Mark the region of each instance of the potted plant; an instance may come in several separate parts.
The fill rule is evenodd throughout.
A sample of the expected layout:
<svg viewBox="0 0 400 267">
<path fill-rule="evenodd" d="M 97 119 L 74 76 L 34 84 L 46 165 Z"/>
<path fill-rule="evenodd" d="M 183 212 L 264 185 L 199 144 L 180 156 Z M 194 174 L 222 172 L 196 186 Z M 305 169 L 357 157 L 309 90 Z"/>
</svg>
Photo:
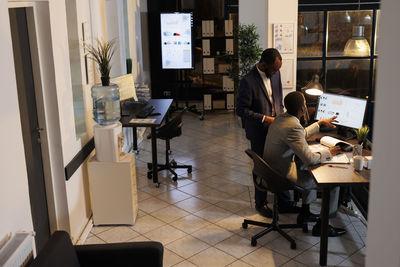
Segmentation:
<svg viewBox="0 0 400 267">
<path fill-rule="evenodd" d="M 362 149 L 366 147 L 367 137 L 370 130 L 370 129 L 366 124 L 359 129 L 354 130 L 356 137 L 358 141 L 358 145 L 355 145 L 353 154 L 356 155 L 362 155 Z"/>
<path fill-rule="evenodd" d="M 366 124 L 359 129 L 354 130 L 356 135 L 357 141 L 358 139 L 358 144 L 362 145 L 364 146 L 367 140 L 368 132 L 369 134 L 370 129 Z"/>
<path fill-rule="evenodd" d="M 247 25 L 243 24 L 239 24 L 239 27 L 235 29 L 235 36 L 237 36 L 238 42 L 238 58 L 236 58 L 231 55 L 226 55 L 227 61 L 230 65 L 227 71 L 230 78 L 234 81 L 235 87 L 235 95 L 236 95 L 239 82 L 254 66 L 258 61 L 262 53 L 262 50 L 258 43 L 259 35 L 256 31 L 256 26 L 253 24 Z"/>
<path fill-rule="evenodd" d="M 85 44 L 85 47 L 90 56 L 90 58 L 96 62 L 101 76 L 101 84 L 97 84 L 92 87 L 91 92 L 93 100 L 93 112 L 94 120 L 101 125 L 110 125 L 120 120 L 120 98 L 118 86 L 115 84 L 110 84 L 111 59 L 114 54 L 114 49 L 116 38 L 109 41 L 101 41 L 97 38 L 96 43 L 96 47 L 90 44 Z"/>
</svg>

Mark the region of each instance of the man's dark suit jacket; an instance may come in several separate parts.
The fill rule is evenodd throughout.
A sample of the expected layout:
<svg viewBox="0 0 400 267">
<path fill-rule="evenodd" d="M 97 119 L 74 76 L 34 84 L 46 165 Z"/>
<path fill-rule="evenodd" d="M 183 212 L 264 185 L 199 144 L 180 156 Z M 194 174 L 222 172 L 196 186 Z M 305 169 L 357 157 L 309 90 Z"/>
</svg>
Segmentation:
<svg viewBox="0 0 400 267">
<path fill-rule="evenodd" d="M 256 65 L 240 82 L 238 93 L 236 112 L 238 116 L 242 117 L 247 138 L 256 142 L 264 142 L 267 134 L 268 127 L 266 123 L 262 124 L 262 119 L 264 115 L 271 116 L 272 114 L 272 107 L 263 81 L 256 67 Z M 272 97 L 273 97 L 275 110 L 277 115 L 283 112 L 282 97 L 282 88 L 280 71 L 271 77 Z"/>
</svg>

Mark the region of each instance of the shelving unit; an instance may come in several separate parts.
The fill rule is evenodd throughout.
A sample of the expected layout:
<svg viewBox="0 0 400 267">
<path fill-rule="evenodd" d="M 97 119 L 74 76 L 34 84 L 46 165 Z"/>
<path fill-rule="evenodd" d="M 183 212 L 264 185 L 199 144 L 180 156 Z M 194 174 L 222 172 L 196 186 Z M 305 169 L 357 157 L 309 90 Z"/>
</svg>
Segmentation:
<svg viewBox="0 0 400 267">
<path fill-rule="evenodd" d="M 202 64 L 203 106 L 203 115 L 206 110 L 229 109 L 234 109 L 234 83 L 229 77 L 226 70 L 228 66 L 225 54 L 234 55 L 235 53 L 235 41 L 233 32 L 234 26 L 234 20 L 215 19 L 213 20 L 201 20 Z"/>
</svg>

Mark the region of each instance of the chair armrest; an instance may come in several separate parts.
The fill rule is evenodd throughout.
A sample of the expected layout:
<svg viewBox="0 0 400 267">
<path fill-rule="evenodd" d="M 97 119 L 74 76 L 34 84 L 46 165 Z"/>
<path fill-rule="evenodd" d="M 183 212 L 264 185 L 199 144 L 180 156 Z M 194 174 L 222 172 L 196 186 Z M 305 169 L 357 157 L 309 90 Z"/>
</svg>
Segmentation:
<svg viewBox="0 0 400 267">
<path fill-rule="evenodd" d="M 158 267 L 162 267 L 163 259 L 163 245 L 158 242 L 148 241 L 150 242 L 137 242 L 121 243 L 105 244 L 83 245 L 75 246 L 76 251 L 80 265 L 81 267 L 90 266 L 135 266 Z"/>
</svg>

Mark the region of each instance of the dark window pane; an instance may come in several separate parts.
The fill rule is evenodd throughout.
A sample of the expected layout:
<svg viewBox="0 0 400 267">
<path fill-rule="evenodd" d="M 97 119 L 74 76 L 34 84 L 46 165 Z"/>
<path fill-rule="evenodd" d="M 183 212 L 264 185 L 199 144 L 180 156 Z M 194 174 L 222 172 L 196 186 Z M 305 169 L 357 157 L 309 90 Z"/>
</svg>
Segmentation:
<svg viewBox="0 0 400 267">
<path fill-rule="evenodd" d="M 369 91 L 370 59 L 358 59 L 356 60 L 328 60 L 327 63 L 326 88 L 326 92 L 346 95 L 365 98 L 364 97 L 368 96 Z"/>
<path fill-rule="evenodd" d="M 327 56 L 344 56 L 344 49 L 346 44 L 348 40 L 352 38 L 353 28 L 355 26 L 364 26 L 364 36 L 370 47 L 371 41 L 372 26 L 372 22 L 373 10 L 363 10 L 361 11 L 332 11 L 328 12 L 328 43 Z"/>
<path fill-rule="evenodd" d="M 298 57 L 313 57 L 322 56 L 323 42 L 323 35 L 324 29 L 323 25 L 324 23 L 323 16 L 323 12 L 299 12 L 298 19 L 298 42 L 297 49 Z"/>
<path fill-rule="evenodd" d="M 375 58 L 373 61 L 374 65 L 373 63 L 373 73 L 372 88 L 372 92 L 370 98 L 373 102 L 375 100 L 375 96 L 376 80 L 376 67 L 377 61 Z"/>
<path fill-rule="evenodd" d="M 322 73 L 322 61 L 318 60 L 309 60 L 307 61 L 298 61 L 297 64 L 297 90 L 299 91 L 308 84 L 311 80 L 314 74 L 318 74 L 321 79 Z"/>
</svg>

